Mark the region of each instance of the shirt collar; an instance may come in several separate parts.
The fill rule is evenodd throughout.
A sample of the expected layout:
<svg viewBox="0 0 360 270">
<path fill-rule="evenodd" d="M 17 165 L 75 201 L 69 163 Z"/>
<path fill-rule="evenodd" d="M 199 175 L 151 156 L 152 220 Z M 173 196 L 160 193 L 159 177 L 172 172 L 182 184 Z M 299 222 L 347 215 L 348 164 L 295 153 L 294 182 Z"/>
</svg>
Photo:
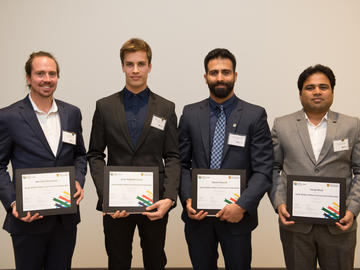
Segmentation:
<svg viewBox="0 0 360 270">
<path fill-rule="evenodd" d="M 147 100 L 150 94 L 150 89 L 148 87 L 146 88 L 142 91 L 137 94 L 135 94 L 130 91 L 125 87 L 124 90 L 124 97 L 127 99 L 131 98 L 135 96 L 139 97 L 140 99 L 145 101 L 146 100 Z"/>
<path fill-rule="evenodd" d="M 213 110 L 215 110 L 221 107 L 219 106 L 222 105 L 224 110 L 226 111 L 232 107 L 236 99 L 235 93 L 233 96 L 224 102 L 220 104 L 216 102 L 210 97 L 209 100 L 210 108 Z"/>
<path fill-rule="evenodd" d="M 321 120 L 318 125 L 315 126 L 318 126 L 322 124 L 322 123 L 327 121 L 328 119 L 328 111 Z M 311 125 L 314 126 L 316 125 L 312 124 L 307 115 L 305 111 L 304 112 L 306 121 Z"/>
<path fill-rule="evenodd" d="M 48 113 L 46 113 L 38 108 L 34 101 L 32 99 L 30 93 L 28 96 L 33 108 L 35 112 L 41 113 L 49 115 L 49 114 L 58 112 L 58 107 L 56 103 L 54 98 L 53 97 L 52 104 L 52 105 Z"/>
</svg>

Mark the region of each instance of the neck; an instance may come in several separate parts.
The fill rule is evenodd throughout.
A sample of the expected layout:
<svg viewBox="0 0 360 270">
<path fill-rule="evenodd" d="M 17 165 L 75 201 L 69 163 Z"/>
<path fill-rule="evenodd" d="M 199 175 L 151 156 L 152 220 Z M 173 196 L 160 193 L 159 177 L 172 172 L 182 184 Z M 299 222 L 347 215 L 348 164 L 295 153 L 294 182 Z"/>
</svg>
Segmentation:
<svg viewBox="0 0 360 270">
<path fill-rule="evenodd" d="M 216 103 L 221 104 L 228 100 L 229 99 L 234 95 L 234 94 L 233 90 L 228 96 L 223 98 L 219 98 L 215 96 L 210 92 L 210 98 L 213 99 Z"/>
<path fill-rule="evenodd" d="M 134 94 L 138 94 L 143 91 L 147 89 L 147 86 L 136 88 L 128 87 L 126 84 L 126 89 Z"/>
<path fill-rule="evenodd" d="M 53 97 L 52 95 L 48 97 L 44 97 L 37 95 L 32 91 L 30 93 L 31 98 L 38 108 L 42 111 L 46 113 L 48 113 L 52 105 Z"/>
<path fill-rule="evenodd" d="M 328 112 L 316 113 L 306 112 L 306 114 L 310 122 L 316 126 L 317 125 L 318 125 L 326 114 Z"/>
</svg>

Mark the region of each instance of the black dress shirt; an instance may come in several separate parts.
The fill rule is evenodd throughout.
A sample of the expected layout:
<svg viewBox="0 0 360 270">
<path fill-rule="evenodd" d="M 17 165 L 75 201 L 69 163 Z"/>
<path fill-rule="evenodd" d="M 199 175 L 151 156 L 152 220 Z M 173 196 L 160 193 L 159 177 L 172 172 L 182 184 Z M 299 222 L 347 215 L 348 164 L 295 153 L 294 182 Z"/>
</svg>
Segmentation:
<svg viewBox="0 0 360 270">
<path fill-rule="evenodd" d="M 124 91 L 124 104 L 127 124 L 133 146 L 135 148 L 139 138 L 144 126 L 146 115 L 147 108 L 150 92 L 149 87 L 137 94 L 136 95 L 125 88 Z"/>
</svg>

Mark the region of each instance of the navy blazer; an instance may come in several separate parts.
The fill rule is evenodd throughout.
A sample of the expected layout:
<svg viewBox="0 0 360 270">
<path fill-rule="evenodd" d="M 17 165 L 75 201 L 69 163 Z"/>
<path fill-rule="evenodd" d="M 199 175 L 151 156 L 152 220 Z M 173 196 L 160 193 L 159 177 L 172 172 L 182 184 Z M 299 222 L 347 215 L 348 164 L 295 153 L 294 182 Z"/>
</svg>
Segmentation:
<svg viewBox="0 0 360 270">
<path fill-rule="evenodd" d="M 243 219 L 238 223 L 227 223 L 233 233 L 249 232 L 254 229 L 258 225 L 257 214 L 258 203 L 271 186 L 273 156 L 273 150 L 271 136 L 267 120 L 267 116 L 264 108 L 246 102 L 236 97 L 236 101 L 233 109 L 227 120 L 224 149 L 222 156 L 221 169 L 246 169 L 246 188 L 236 203 L 241 206 L 247 211 Z M 182 217 L 185 222 L 189 220 L 186 210 L 186 200 L 191 197 L 191 168 L 210 168 L 210 145 L 209 122 L 209 98 L 199 102 L 184 107 L 179 126 L 179 144 L 182 170 L 181 172 L 180 199 L 183 205 L 184 209 Z M 228 143 L 229 133 L 246 136 L 245 147 L 230 145 Z"/>
<path fill-rule="evenodd" d="M 55 224 L 57 216 L 47 216 L 42 219 L 27 223 L 13 217 L 12 212 L 11 203 L 16 200 L 15 188 L 16 182 L 14 177 L 16 169 L 25 168 L 55 167 L 60 166 L 75 166 L 75 177 L 82 187 L 85 181 L 85 175 L 87 170 L 86 157 L 86 152 L 83 141 L 81 121 L 82 117 L 79 108 L 59 100 L 55 100 L 58 108 L 61 126 L 61 133 L 59 145 L 56 157 L 53 153 L 44 134 L 28 96 L 26 98 L 0 110 L 0 198 L 7 212 L 7 214 L 4 224 L 4 229 L 11 233 L 43 233 L 49 231 Z M 65 227 L 71 228 L 80 222 L 80 214 L 73 214 L 61 215 L 60 217 Z M 74 145 L 62 142 L 62 131 L 76 132 L 76 145 Z M 11 160 L 13 173 L 12 182 L 8 170 L 8 165 Z"/>
</svg>

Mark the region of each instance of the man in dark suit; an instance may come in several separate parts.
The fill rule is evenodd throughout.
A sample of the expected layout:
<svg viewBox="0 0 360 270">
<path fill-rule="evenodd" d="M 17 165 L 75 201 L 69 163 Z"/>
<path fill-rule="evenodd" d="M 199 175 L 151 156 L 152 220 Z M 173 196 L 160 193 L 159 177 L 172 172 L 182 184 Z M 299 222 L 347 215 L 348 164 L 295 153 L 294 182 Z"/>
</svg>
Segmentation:
<svg viewBox="0 0 360 270">
<path fill-rule="evenodd" d="M 330 109 L 333 102 L 335 82 L 335 75 L 329 67 L 318 65 L 307 67 L 300 75 L 298 79 L 299 98 L 304 109 L 275 119 L 272 134 L 275 160 L 274 165 L 273 185 L 270 197 L 273 205 L 279 216 L 280 233 L 287 270 L 316 270 L 318 262 L 321 269 L 334 270 L 348 270 L 353 269 L 357 226 L 356 218 L 360 211 L 360 119 L 335 112 Z M 288 220 L 290 216 L 287 207 L 287 175 L 300 175 L 311 176 L 315 181 L 317 177 L 340 177 L 346 179 L 346 208 L 345 215 L 339 221 L 332 225 L 314 224 L 310 222 L 296 222 Z"/>
<path fill-rule="evenodd" d="M 132 243 L 135 226 L 139 231 L 145 269 L 164 269 L 166 258 L 164 250 L 166 227 L 168 216 L 168 212 L 175 203 L 177 197 L 180 174 L 180 167 L 178 147 L 177 120 L 175 113 L 175 104 L 153 93 L 147 86 L 147 76 L 151 69 L 151 49 L 145 41 L 138 39 L 131 39 L 124 43 L 120 51 L 122 66 L 126 79 L 126 84 L 123 90 L 110 96 L 97 101 L 93 120 L 88 157 L 91 173 L 96 187 L 99 200 L 96 209 L 102 212 L 105 157 L 104 151 L 107 147 L 108 156 L 107 165 L 112 166 L 156 166 L 159 170 L 159 189 L 160 199 L 146 210 L 157 210 L 140 214 L 130 214 L 126 211 L 104 214 L 103 219 L 106 249 L 108 256 L 108 263 L 109 269 L 130 269 L 132 254 Z M 154 125 L 159 119 L 162 124 Z"/>
<path fill-rule="evenodd" d="M 205 58 L 204 64 L 206 73 L 204 77 L 210 89 L 210 97 L 202 101 L 185 106 L 179 125 L 179 144 L 182 169 L 181 173 L 180 198 L 184 208 L 182 218 L 185 223 L 185 234 L 191 259 L 194 269 L 212 270 L 217 268 L 218 246 L 220 242 L 225 261 L 226 269 L 250 269 L 251 261 L 251 231 L 255 229 L 258 223 L 257 214 L 257 208 L 260 200 L 271 185 L 271 179 L 273 156 L 272 143 L 265 110 L 261 107 L 250 104 L 236 97 L 233 88 L 237 77 L 235 56 L 226 49 L 213 49 Z M 197 212 L 192 208 L 191 189 L 192 191 L 191 172 L 195 168 L 228 169 L 246 169 L 246 188 L 236 202 L 226 206 L 217 213 L 215 217 L 207 217 L 207 212 L 201 211 Z"/>
<path fill-rule="evenodd" d="M 28 212 L 25 217 L 20 217 L 16 209 L 15 187 L 17 179 L 10 177 L 7 168 L 10 160 L 14 174 L 17 169 L 26 168 L 54 167 L 63 166 L 75 166 L 76 174 L 76 192 L 73 196 L 77 198 L 76 204 L 80 202 L 83 197 L 83 187 L 87 168 L 86 161 L 86 153 L 82 137 L 81 112 L 77 107 L 53 98 L 53 94 L 56 89 L 59 76 L 59 68 L 56 59 L 49 53 L 41 51 L 31 54 L 25 66 L 27 84 L 30 89 L 30 94 L 22 100 L 0 110 L 0 198 L 7 212 L 4 228 L 11 234 L 15 256 L 16 269 L 36 270 L 45 269 L 57 270 L 71 269 L 71 262 L 76 240 L 76 226 L 80 221 L 79 213 L 75 214 L 58 215 L 42 217 L 37 213 L 32 215 Z M 74 140 L 70 141 L 66 139 L 69 132 Z"/>
</svg>

